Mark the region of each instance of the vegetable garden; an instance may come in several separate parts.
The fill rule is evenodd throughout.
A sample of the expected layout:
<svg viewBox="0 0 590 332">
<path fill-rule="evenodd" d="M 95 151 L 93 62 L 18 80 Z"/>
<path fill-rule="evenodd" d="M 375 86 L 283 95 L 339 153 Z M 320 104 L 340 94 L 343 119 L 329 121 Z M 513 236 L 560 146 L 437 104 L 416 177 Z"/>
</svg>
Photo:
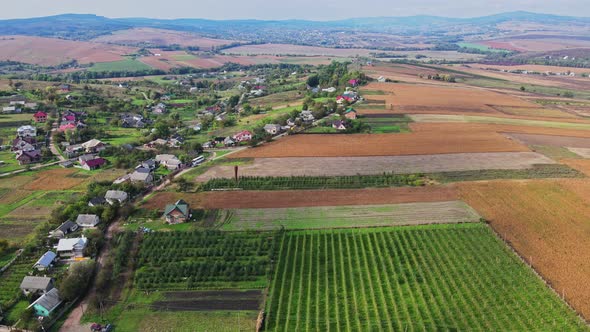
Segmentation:
<svg viewBox="0 0 590 332">
<path fill-rule="evenodd" d="M 278 261 L 267 304 L 266 330 L 297 331 L 354 331 L 385 330 L 410 331 L 441 330 L 546 331 L 585 330 L 585 324 L 529 269 L 483 224 L 464 224 L 352 230 L 308 231 L 286 232 L 279 246 Z"/>
<path fill-rule="evenodd" d="M 257 233 L 251 232 L 229 233 L 209 231 L 177 232 L 161 232 L 147 233 L 142 243 L 138 257 L 138 269 L 135 274 L 137 288 L 148 290 L 178 290 L 201 289 L 244 288 L 262 288 L 266 286 L 270 260 L 275 246 L 275 236 L 271 233 Z"/>
</svg>

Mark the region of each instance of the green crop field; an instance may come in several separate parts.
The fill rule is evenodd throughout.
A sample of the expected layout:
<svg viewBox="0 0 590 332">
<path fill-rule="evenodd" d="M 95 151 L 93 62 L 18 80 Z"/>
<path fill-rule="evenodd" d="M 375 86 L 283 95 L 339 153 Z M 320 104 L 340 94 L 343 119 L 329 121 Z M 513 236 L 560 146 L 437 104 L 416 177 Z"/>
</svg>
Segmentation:
<svg viewBox="0 0 590 332">
<path fill-rule="evenodd" d="M 104 62 L 96 63 L 91 67 L 87 70 L 97 72 L 110 71 L 114 72 L 121 71 L 127 71 L 131 72 L 134 71 L 149 70 L 153 68 L 143 63 L 133 59 L 126 59 L 118 61 L 110 62 Z"/>
<path fill-rule="evenodd" d="M 413 120 L 403 114 L 402 116 L 378 117 L 370 117 L 362 118 L 361 121 L 371 127 L 371 133 L 403 133 L 411 131 L 408 125 Z"/>
<path fill-rule="evenodd" d="M 277 266 L 266 307 L 266 331 L 430 331 L 440 330 L 485 331 L 570 331 L 587 329 L 582 321 L 514 254 L 493 233 L 485 224 L 475 224 L 420 226 L 355 230 L 301 231 L 286 232 L 280 241 Z"/>
<path fill-rule="evenodd" d="M 482 51 L 495 52 L 500 53 L 504 53 L 508 52 L 507 50 L 497 49 L 491 48 L 486 45 L 473 43 L 461 42 L 456 44 L 459 45 L 457 46 L 464 48 L 476 49 Z"/>
<path fill-rule="evenodd" d="M 295 208 L 240 209 L 218 214 L 221 229 L 233 231 L 254 229 L 258 230 L 285 229 L 310 229 L 367 227 L 449 223 L 477 222 L 481 218 L 473 209 L 463 202 L 459 201 L 451 201 L 447 202 L 410 203 L 386 205 L 317 207 Z"/>
</svg>

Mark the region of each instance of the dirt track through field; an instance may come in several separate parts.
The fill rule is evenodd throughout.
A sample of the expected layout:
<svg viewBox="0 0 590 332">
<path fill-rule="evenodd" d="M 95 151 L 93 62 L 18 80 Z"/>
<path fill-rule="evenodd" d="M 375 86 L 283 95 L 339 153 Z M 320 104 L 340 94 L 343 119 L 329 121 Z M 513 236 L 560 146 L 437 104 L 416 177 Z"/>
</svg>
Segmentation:
<svg viewBox="0 0 590 332">
<path fill-rule="evenodd" d="M 590 288 L 587 284 L 590 274 L 590 260 L 588 256 L 590 249 L 590 182 L 586 180 L 569 180 L 545 181 L 513 181 L 473 182 L 459 184 L 460 196 L 486 218 L 500 235 L 510 242 L 517 252 L 527 261 L 545 278 L 559 294 L 564 294 L 567 301 L 588 320 L 590 316 Z"/>
<path fill-rule="evenodd" d="M 452 185 L 443 186 L 381 188 L 350 190 L 300 190 L 278 191 L 228 191 L 193 193 L 159 192 L 149 199 L 141 208 L 164 210 L 165 204 L 170 204 L 182 198 L 190 204 L 191 208 L 221 209 L 250 208 L 270 208 L 293 207 L 322 206 L 365 205 L 395 204 L 421 202 L 436 202 L 458 200 L 457 188 Z"/>
<path fill-rule="evenodd" d="M 490 169 L 523 169 L 530 168 L 537 164 L 553 164 L 554 161 L 540 154 L 532 152 L 507 152 L 505 153 L 473 153 L 403 156 L 349 157 L 319 157 L 281 158 L 257 158 L 251 163 L 239 166 L 239 176 L 246 176 L 337 176 L 370 175 L 388 173 L 404 174 L 413 173 L 429 173 L 451 171 L 460 171 Z M 200 175 L 197 180 L 203 182 L 215 178 L 234 178 L 234 166 L 217 166 Z"/>
</svg>

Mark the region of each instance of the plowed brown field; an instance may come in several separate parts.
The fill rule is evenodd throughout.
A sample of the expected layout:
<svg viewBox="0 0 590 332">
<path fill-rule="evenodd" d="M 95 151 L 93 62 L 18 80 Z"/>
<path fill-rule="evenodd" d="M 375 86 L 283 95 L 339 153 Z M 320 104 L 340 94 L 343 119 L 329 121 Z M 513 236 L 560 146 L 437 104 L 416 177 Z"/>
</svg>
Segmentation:
<svg viewBox="0 0 590 332">
<path fill-rule="evenodd" d="M 432 133 L 437 132 L 441 135 L 465 135 L 473 133 L 478 133 L 482 135 L 486 132 L 501 133 L 518 133 L 529 134 L 548 135 L 590 138 L 590 130 L 580 130 L 544 127 L 517 125 L 494 124 L 474 123 L 411 123 L 410 126 L 413 133 Z"/>
<path fill-rule="evenodd" d="M 250 208 L 270 208 L 293 207 L 324 206 L 373 205 L 424 202 L 439 202 L 457 200 L 457 189 L 451 185 L 444 186 L 385 188 L 350 190 L 303 190 L 281 191 L 234 191 L 220 192 L 192 193 L 161 192 L 156 194 L 145 203 L 142 208 L 162 210 L 168 204 L 181 198 L 188 202 L 192 208 L 221 209 Z"/>
<path fill-rule="evenodd" d="M 53 169 L 46 171 L 40 172 L 35 180 L 25 186 L 24 189 L 31 190 L 61 190 L 70 189 L 77 186 L 87 180 L 81 177 L 71 177 L 79 170 L 71 169 Z"/>
<path fill-rule="evenodd" d="M 176 44 L 183 46 L 196 46 L 202 49 L 208 50 L 215 46 L 228 45 L 235 41 L 219 39 L 213 39 L 200 36 L 192 33 L 152 28 L 137 28 L 133 29 L 118 31 L 108 35 L 98 37 L 93 40 L 97 42 L 127 45 L 134 45 L 139 43 L 144 44 L 149 43 L 155 46 L 159 46 Z"/>
<path fill-rule="evenodd" d="M 590 196 L 590 183 L 586 180 L 565 180 L 560 182 L 556 181 L 514 181 L 472 182 L 459 184 L 460 197 L 487 219 L 495 230 L 513 246 L 515 250 L 537 270 L 552 286 L 560 294 L 564 294 L 567 301 L 587 319 L 590 318 L 590 288 L 587 283 L 590 278 L 590 260 L 588 256 L 590 249 Z"/>
<path fill-rule="evenodd" d="M 441 132 L 435 129 L 428 131 L 423 131 L 416 133 L 392 134 L 325 135 L 299 135 L 289 136 L 282 139 L 257 148 L 247 149 L 229 156 L 229 158 L 262 158 L 285 157 L 321 157 L 385 156 L 460 153 L 493 152 L 519 152 L 530 151 L 526 147 L 499 134 L 490 131 L 486 132 L 467 131 L 459 134 L 450 132 Z"/>
</svg>

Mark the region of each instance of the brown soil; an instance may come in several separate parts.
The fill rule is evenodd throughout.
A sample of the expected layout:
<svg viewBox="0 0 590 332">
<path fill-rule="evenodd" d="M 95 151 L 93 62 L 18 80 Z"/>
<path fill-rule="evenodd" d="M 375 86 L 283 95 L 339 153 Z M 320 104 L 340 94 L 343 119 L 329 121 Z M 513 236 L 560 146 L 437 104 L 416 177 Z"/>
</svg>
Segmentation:
<svg viewBox="0 0 590 332">
<path fill-rule="evenodd" d="M 590 138 L 582 138 L 563 136 L 544 135 L 515 133 L 511 133 L 506 135 L 526 145 L 539 145 L 544 146 L 565 147 L 586 148 L 590 148 Z"/>
<path fill-rule="evenodd" d="M 494 229 L 514 247 L 516 251 L 544 277 L 559 294 L 564 294 L 567 301 L 587 319 L 590 318 L 590 288 L 586 286 L 590 273 L 590 261 L 587 256 L 590 251 L 590 222 L 590 182 L 586 180 L 563 180 L 561 181 L 512 181 L 472 182 L 459 184 L 461 198 L 473 207 L 489 221 Z"/>
<path fill-rule="evenodd" d="M 79 185 L 88 179 L 81 177 L 73 177 L 72 175 L 78 172 L 78 170 L 72 169 L 53 169 L 50 170 L 39 172 L 36 179 L 32 182 L 23 187 L 24 189 L 31 190 L 63 190 L 70 189 Z"/>
</svg>

